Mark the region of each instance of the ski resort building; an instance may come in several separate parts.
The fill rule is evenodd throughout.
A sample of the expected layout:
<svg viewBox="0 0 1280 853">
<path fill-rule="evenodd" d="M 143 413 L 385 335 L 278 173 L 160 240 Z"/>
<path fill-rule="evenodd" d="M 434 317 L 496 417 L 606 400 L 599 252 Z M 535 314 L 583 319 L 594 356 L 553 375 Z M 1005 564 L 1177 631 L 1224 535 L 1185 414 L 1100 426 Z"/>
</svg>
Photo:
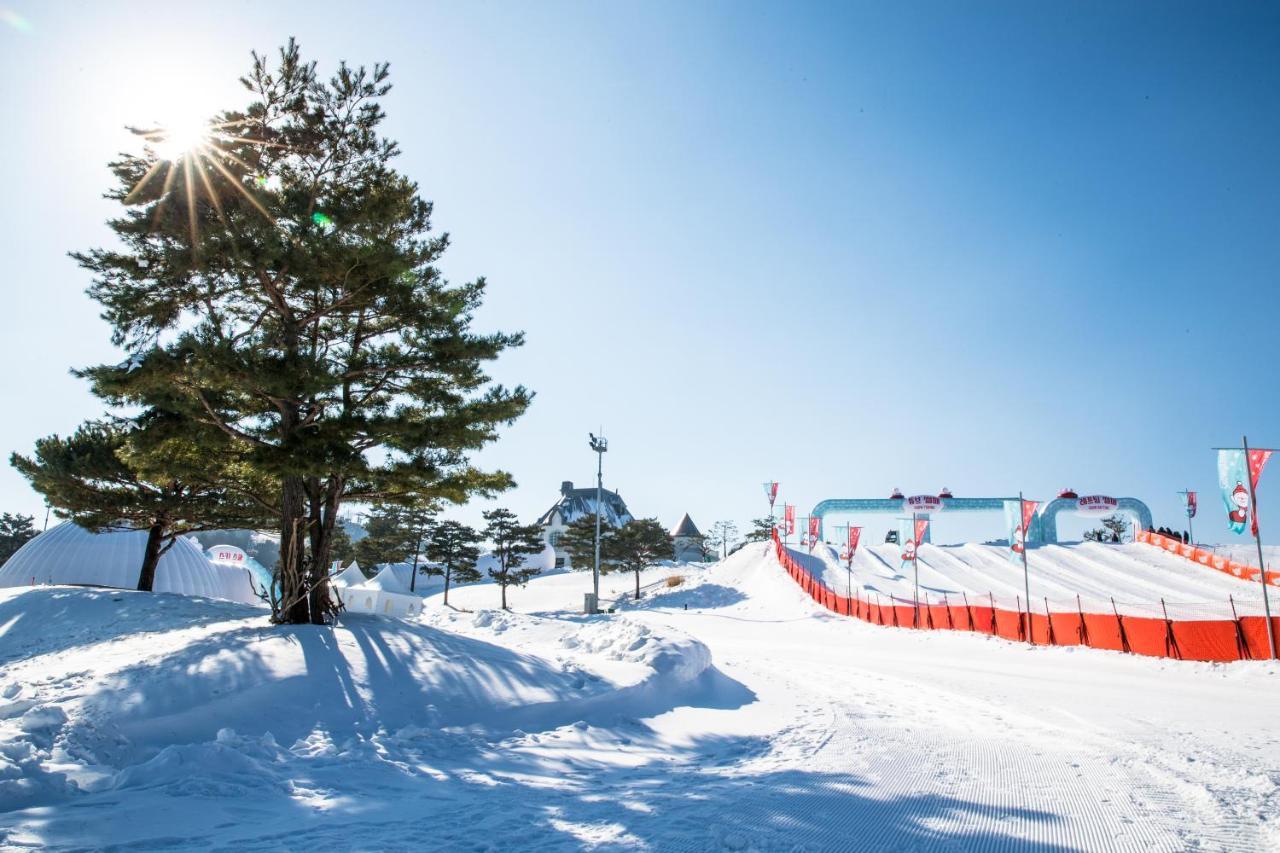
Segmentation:
<svg viewBox="0 0 1280 853">
<path fill-rule="evenodd" d="M 560 536 L 570 523 L 584 516 L 595 516 L 597 488 L 574 488 L 572 481 L 563 481 L 561 487 L 561 499 L 536 520 L 543 529 L 544 540 L 554 549 L 554 568 L 572 568 L 570 556 L 558 546 Z M 620 527 L 634 519 L 618 493 L 604 489 L 601 493 L 602 500 L 601 515 L 602 524 Z"/>
<path fill-rule="evenodd" d="M 678 562 L 698 562 L 705 559 L 704 538 L 687 512 L 678 524 L 671 532 L 673 543 L 673 559 Z"/>
<path fill-rule="evenodd" d="M 136 590 L 148 536 L 147 531 L 116 531 L 93 533 L 71 522 L 58 525 L 28 541 L 0 569 L 0 588 L 51 584 L 101 587 Z M 244 603 L 260 604 L 250 572 L 245 567 L 216 564 L 210 561 L 196 544 L 184 537 L 178 537 L 160 559 L 156 571 L 154 591 L 221 599 Z"/>
</svg>

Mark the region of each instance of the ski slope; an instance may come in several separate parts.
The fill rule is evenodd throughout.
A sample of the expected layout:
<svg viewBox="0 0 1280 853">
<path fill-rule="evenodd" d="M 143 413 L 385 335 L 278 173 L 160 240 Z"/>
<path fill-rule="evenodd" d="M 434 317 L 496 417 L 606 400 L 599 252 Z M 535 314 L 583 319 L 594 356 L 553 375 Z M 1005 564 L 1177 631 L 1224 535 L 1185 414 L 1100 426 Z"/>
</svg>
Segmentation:
<svg viewBox="0 0 1280 853">
<path fill-rule="evenodd" d="M 173 596 L 58 588 L 0 591 L 0 848 L 286 849 L 581 850 L 1280 850 L 1280 732 L 1272 721 L 1280 696 L 1280 667 L 1268 661 L 1217 665 L 1134 657 L 1079 648 L 1030 647 L 976 634 L 881 628 L 819 610 L 761 544 L 712 566 L 649 569 L 641 601 L 626 599 L 632 575 L 605 575 L 601 591 L 616 598 L 617 614 L 577 614 L 590 575 L 560 573 L 509 591 L 514 612 L 495 611 L 498 589 L 479 584 L 451 591 L 452 609 L 431 598 L 420 621 L 346 615 L 337 627 L 272 628 L 254 608 Z"/>
<path fill-rule="evenodd" d="M 1055 610 L 1074 610 L 1079 606 L 1090 612 L 1111 612 L 1112 600 L 1123 615 L 1160 616 L 1162 598 L 1171 618 L 1231 618 L 1231 599 L 1240 615 L 1262 615 L 1263 605 L 1259 586 L 1142 544 L 1107 544 L 1086 542 L 1037 546 L 1028 551 L 1028 577 L 1032 601 L 1040 607 L 1046 597 Z M 921 545 L 918 566 L 921 599 L 958 601 L 966 595 L 974 602 L 991 600 L 1010 609 L 1017 609 L 1015 601 L 1025 597 L 1023 566 L 1009 560 L 1004 546 L 969 543 L 958 545 Z M 895 596 L 910 600 L 914 594 L 915 577 L 912 564 L 903 565 L 899 546 L 885 543 L 859 548 L 850 573 L 833 548 L 824 544 L 815 548 L 807 563 L 811 569 L 819 571 L 828 586 L 844 594 L 849 587 L 867 598 Z"/>
</svg>

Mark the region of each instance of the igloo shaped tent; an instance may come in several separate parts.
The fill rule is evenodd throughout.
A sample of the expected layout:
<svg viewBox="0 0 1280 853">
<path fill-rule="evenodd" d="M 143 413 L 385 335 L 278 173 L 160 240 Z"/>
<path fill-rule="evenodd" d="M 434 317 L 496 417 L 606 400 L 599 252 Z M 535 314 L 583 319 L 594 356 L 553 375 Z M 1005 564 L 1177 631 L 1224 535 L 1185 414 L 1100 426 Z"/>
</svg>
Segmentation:
<svg viewBox="0 0 1280 853">
<path fill-rule="evenodd" d="M 340 595 L 348 611 L 361 612 L 402 617 L 416 615 L 422 611 L 422 599 L 409 591 L 392 570 L 390 566 L 386 566 L 373 578 L 363 583 L 348 587 L 342 590 Z"/>
<path fill-rule="evenodd" d="M 147 531 L 113 531 L 95 534 L 67 521 L 37 536 L 22 546 L 0 569 L 0 588 L 50 584 L 84 585 L 132 590 L 136 588 L 148 536 Z M 215 565 L 206 558 L 200 547 L 180 536 L 159 560 L 153 591 L 224 599 L 243 603 L 262 604 L 254 593 L 248 571 L 242 568 Z"/>
</svg>

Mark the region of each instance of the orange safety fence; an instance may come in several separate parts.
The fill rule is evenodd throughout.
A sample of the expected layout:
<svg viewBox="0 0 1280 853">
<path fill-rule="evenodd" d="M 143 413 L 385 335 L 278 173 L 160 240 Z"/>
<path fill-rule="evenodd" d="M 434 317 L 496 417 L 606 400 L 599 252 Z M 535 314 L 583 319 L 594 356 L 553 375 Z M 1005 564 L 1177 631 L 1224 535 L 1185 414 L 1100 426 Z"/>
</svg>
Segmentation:
<svg viewBox="0 0 1280 853">
<path fill-rule="evenodd" d="M 1257 581 L 1261 570 L 1257 567 L 1231 560 L 1224 555 L 1219 555 L 1210 550 L 1184 543 L 1180 540 L 1151 531 L 1138 531 L 1135 541 L 1156 547 L 1173 554 L 1183 557 L 1196 563 L 1234 576 L 1241 579 Z M 1265 580 L 1268 585 L 1280 586 L 1280 572 L 1267 571 Z"/>
<path fill-rule="evenodd" d="M 1049 611 L 1046 604 L 1045 612 L 1030 613 L 1030 641 L 1037 645 L 1078 646 L 1183 660 L 1223 662 L 1270 658 L 1265 617 L 1245 615 L 1230 619 L 1183 620 L 1127 615 L 1114 610 L 1110 613 Z M 881 626 L 918 627 L 922 629 L 972 631 L 1016 641 L 1027 641 L 1028 614 L 975 600 L 903 603 L 895 598 L 886 603 L 878 599 L 841 596 L 798 562 L 774 533 L 773 543 L 779 563 L 814 601 L 830 611 Z M 1273 633 L 1280 638 L 1280 616 L 1272 617 Z M 1139 534 L 1165 539 L 1157 534 Z"/>
</svg>

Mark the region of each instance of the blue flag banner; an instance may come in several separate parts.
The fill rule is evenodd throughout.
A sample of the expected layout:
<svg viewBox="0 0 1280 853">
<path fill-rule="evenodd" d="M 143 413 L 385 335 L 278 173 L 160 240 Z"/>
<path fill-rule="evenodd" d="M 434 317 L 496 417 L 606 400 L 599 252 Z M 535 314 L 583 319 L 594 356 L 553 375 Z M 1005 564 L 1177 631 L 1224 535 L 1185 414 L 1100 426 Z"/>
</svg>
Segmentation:
<svg viewBox="0 0 1280 853">
<path fill-rule="evenodd" d="M 1248 522 L 1250 506 L 1249 487 L 1244 483 L 1249 476 L 1246 457 L 1243 449 L 1219 449 L 1218 454 L 1218 467 L 1219 483 L 1224 505 L 1228 515 L 1228 528 L 1236 534 L 1243 534 Z"/>
<path fill-rule="evenodd" d="M 901 567 L 905 568 L 912 563 L 915 558 L 915 549 L 914 532 L 911 518 L 898 518 L 898 541 L 901 558 Z"/>
<path fill-rule="evenodd" d="M 1020 565 L 1025 544 L 1025 532 L 1022 528 L 1022 509 L 1018 500 L 1005 500 L 1004 505 L 1004 510 L 1006 521 L 1008 548 L 1006 553 L 1010 561 Z"/>
</svg>

